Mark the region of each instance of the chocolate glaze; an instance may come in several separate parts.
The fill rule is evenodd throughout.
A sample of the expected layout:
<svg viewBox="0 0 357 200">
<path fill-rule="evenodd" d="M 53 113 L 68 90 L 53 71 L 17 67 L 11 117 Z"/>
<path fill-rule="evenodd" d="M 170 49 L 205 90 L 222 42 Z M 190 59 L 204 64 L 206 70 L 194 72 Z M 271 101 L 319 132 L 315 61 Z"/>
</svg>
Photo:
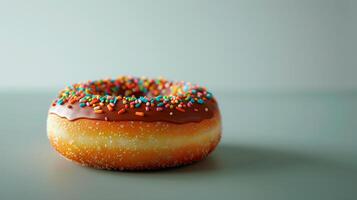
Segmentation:
<svg viewBox="0 0 357 200">
<path fill-rule="evenodd" d="M 98 114 L 94 112 L 92 107 L 80 107 L 78 102 L 72 104 L 56 105 L 50 106 L 49 113 L 58 115 L 72 121 L 74 120 L 81 119 L 105 120 L 112 121 L 141 121 L 152 122 L 161 121 L 180 124 L 184 123 L 195 122 L 199 122 L 205 119 L 212 118 L 217 111 L 218 113 L 218 106 L 215 99 L 213 98 L 208 100 L 203 104 L 195 104 L 190 107 L 186 107 L 184 112 L 179 111 L 175 109 L 166 108 L 162 111 L 157 111 L 153 109 L 146 111 L 144 106 L 137 108 L 133 108 L 127 109 L 125 113 L 119 114 L 117 112 L 125 106 L 121 103 L 116 103 L 114 111 L 110 111 L 105 107 L 103 108 L 104 114 Z M 144 116 L 135 115 L 135 112 L 144 112 Z M 169 115 L 171 111 L 174 115 Z M 198 111 L 194 111 L 194 109 L 198 109 Z"/>
</svg>

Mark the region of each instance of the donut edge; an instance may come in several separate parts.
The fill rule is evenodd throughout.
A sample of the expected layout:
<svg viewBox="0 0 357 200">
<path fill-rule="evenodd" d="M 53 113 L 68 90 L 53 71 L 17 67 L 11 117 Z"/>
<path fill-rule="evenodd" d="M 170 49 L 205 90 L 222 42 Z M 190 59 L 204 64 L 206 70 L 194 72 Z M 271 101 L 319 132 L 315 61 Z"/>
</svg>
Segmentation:
<svg viewBox="0 0 357 200">
<path fill-rule="evenodd" d="M 49 114 L 47 122 L 47 134 L 51 144 L 58 153 L 67 159 L 81 165 L 101 169 L 127 171 L 138 171 L 157 170 L 188 165 L 206 158 L 216 147 L 220 141 L 222 133 L 220 114 L 217 112 L 213 118 L 204 120 L 200 122 L 196 122 L 181 124 L 176 124 L 165 122 L 120 121 L 112 122 L 99 120 L 81 119 L 71 121 L 54 114 Z M 153 137 L 157 139 L 164 137 L 170 137 L 173 141 L 176 139 L 199 137 L 203 141 L 198 140 L 172 149 L 159 149 L 155 148 L 151 149 L 135 149 L 119 147 L 106 148 L 105 143 L 96 145 L 96 147 L 79 144 L 75 140 L 77 134 L 81 134 L 85 137 L 89 136 L 96 142 L 96 138 L 111 137 L 125 138 L 130 140 L 134 138 L 145 141 L 147 139 Z M 63 132 L 74 139 L 60 137 L 57 132 Z M 124 127 L 124 131 L 117 134 L 120 127 Z M 151 125 L 142 131 L 141 127 Z M 97 128 L 89 128 L 92 125 Z M 188 131 L 183 134 L 182 130 Z M 166 128 L 157 129 L 164 126 Z M 209 132 L 210 137 L 207 137 Z"/>
</svg>

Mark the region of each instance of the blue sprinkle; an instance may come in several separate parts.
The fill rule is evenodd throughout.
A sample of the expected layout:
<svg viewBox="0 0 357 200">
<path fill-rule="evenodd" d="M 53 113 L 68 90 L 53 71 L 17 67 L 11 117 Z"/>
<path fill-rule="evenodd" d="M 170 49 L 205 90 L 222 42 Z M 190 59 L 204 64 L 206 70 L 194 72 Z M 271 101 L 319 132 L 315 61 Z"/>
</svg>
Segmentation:
<svg viewBox="0 0 357 200">
<path fill-rule="evenodd" d="M 146 98 L 142 97 L 140 97 L 140 100 L 145 103 L 148 101 Z"/>
<path fill-rule="evenodd" d="M 190 103 L 192 103 L 196 102 L 195 101 L 192 97 L 190 101 L 192 102 Z"/>
<path fill-rule="evenodd" d="M 162 96 L 160 95 L 156 97 L 156 101 L 160 101 L 162 98 Z"/>
<path fill-rule="evenodd" d="M 165 104 L 161 102 L 162 103 L 157 104 L 158 107 L 161 107 Z"/>
<path fill-rule="evenodd" d="M 205 102 L 201 99 L 197 99 L 199 100 L 197 101 L 199 104 L 203 104 Z"/>
<path fill-rule="evenodd" d="M 194 90 L 191 90 L 192 95 L 193 94 L 196 94 L 197 92 L 197 91 L 193 89 Z"/>
<path fill-rule="evenodd" d="M 57 104 L 61 105 L 65 104 L 63 102 L 63 99 L 59 99 L 61 100 L 58 100 Z"/>
<path fill-rule="evenodd" d="M 80 107 L 85 107 L 87 105 L 84 103 L 80 103 Z"/>
<path fill-rule="evenodd" d="M 134 106 L 137 108 L 141 106 L 141 103 L 138 103 Z"/>
</svg>

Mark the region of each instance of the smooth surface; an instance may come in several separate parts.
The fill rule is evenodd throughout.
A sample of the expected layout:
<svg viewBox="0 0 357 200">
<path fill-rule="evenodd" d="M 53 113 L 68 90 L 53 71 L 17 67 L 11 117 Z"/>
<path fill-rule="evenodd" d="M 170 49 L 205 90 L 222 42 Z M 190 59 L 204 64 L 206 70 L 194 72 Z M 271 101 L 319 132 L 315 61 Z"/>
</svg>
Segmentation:
<svg viewBox="0 0 357 200">
<path fill-rule="evenodd" d="M 223 116 L 223 139 L 218 148 L 208 159 L 194 165 L 170 170 L 151 172 L 116 172 L 96 170 L 79 166 L 62 158 L 50 147 L 45 132 L 47 109 L 55 92 L 28 91 L 8 92 L 2 91 L 0 95 L 2 106 L 0 114 L 1 125 L 0 130 L 0 199 L 37 199 L 156 199 L 263 199 L 267 200 L 322 199 L 357 199 L 357 169 L 357 92 L 343 93 L 302 93 L 298 94 L 270 93 L 239 93 L 235 95 L 224 93 L 217 93 Z"/>
<path fill-rule="evenodd" d="M 106 0 L 105 2 L 97 0 L 63 0 L 59 1 L 39 0 L 12 0 L 0 2 L 0 88 L 14 87 L 19 88 L 45 88 L 56 87 L 60 89 L 67 84 L 85 80 L 115 76 L 121 74 L 156 77 L 161 75 L 171 79 L 190 81 L 204 85 L 210 88 L 224 88 L 245 90 L 256 89 L 330 89 L 357 88 L 357 56 L 357 1 L 353 0 L 177 0 L 157 0 L 153 1 L 141 0 Z"/>
</svg>

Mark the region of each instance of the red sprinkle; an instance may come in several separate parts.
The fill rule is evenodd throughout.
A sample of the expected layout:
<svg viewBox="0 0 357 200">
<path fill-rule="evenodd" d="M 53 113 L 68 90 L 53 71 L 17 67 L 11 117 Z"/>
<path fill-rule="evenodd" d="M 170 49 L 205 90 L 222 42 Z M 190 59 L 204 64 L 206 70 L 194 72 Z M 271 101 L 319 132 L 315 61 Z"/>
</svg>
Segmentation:
<svg viewBox="0 0 357 200">
<path fill-rule="evenodd" d="M 126 112 L 126 110 L 127 109 L 123 108 L 119 110 L 118 113 L 118 114 L 122 114 Z"/>
<path fill-rule="evenodd" d="M 185 110 L 179 107 L 176 107 L 176 111 L 177 110 L 181 112 L 185 112 Z"/>
</svg>

